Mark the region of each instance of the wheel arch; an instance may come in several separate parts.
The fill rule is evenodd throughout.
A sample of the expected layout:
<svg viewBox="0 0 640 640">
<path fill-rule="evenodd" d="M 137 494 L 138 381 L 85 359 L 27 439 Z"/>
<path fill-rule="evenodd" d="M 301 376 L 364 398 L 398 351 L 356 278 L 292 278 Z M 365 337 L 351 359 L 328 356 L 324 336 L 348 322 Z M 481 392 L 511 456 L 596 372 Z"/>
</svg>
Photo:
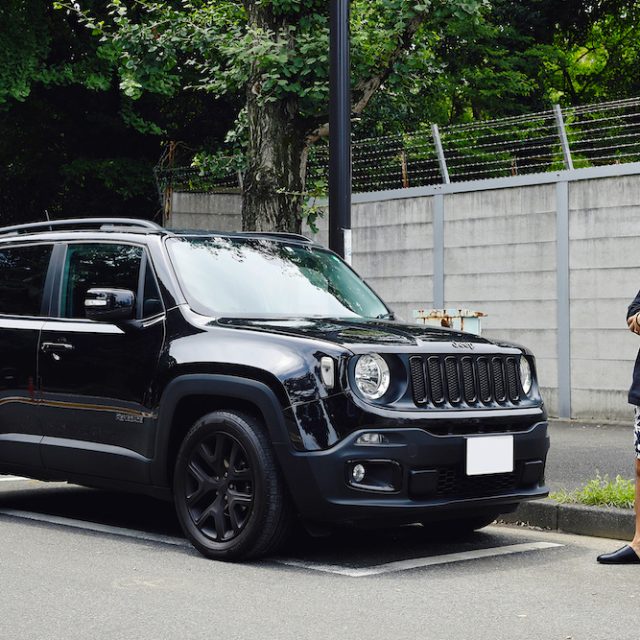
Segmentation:
<svg viewBox="0 0 640 640">
<path fill-rule="evenodd" d="M 152 471 L 153 483 L 158 486 L 170 486 L 172 465 L 183 437 L 196 420 L 203 415 L 218 409 L 235 410 L 250 414 L 260 419 L 265 426 L 268 436 L 277 452 L 281 449 L 280 445 L 290 441 L 283 414 L 283 408 L 274 391 L 264 383 L 256 380 L 220 374 L 189 374 L 177 377 L 168 384 L 160 400 L 155 447 L 155 460 Z"/>
</svg>

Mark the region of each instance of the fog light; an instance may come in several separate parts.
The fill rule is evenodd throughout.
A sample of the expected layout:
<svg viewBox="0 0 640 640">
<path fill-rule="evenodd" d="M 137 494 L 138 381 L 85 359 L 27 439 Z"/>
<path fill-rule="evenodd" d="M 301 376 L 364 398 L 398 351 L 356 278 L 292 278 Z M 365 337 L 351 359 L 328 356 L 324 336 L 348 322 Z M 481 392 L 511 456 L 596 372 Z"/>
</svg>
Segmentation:
<svg viewBox="0 0 640 640">
<path fill-rule="evenodd" d="M 347 461 L 345 481 L 352 488 L 361 491 L 386 492 L 396 492 L 400 490 L 402 485 L 402 467 L 397 461 L 380 459 L 375 459 L 371 460 L 357 460 Z"/>
<path fill-rule="evenodd" d="M 365 476 L 365 467 L 361 464 L 355 464 L 352 470 L 352 478 L 355 483 L 360 483 L 364 480 Z"/>
<path fill-rule="evenodd" d="M 356 445 L 377 445 L 382 444 L 387 440 L 383 434 L 371 432 L 372 433 L 365 433 L 359 436 L 356 441 Z"/>
</svg>

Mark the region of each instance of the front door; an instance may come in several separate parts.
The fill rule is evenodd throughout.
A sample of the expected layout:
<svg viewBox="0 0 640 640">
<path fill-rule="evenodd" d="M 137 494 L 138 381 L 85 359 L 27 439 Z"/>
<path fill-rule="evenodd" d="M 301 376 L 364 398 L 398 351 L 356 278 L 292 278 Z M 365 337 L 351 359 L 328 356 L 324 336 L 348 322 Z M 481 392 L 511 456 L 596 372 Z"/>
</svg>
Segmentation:
<svg viewBox="0 0 640 640">
<path fill-rule="evenodd" d="M 39 446 L 42 435 L 38 418 L 38 408 L 36 392 L 37 378 L 37 355 L 39 335 L 44 322 L 43 313 L 43 303 L 45 283 L 53 246 L 44 244 L 27 246 L 0 247 L 0 465 L 5 470 L 11 470 L 12 466 L 35 468 L 41 467 Z"/>
<path fill-rule="evenodd" d="M 149 459 L 153 456 L 155 417 L 152 412 L 152 384 L 164 338 L 164 314 L 151 264 L 143 247 L 127 244 L 87 243 L 68 245 L 56 304 L 57 318 L 46 322 L 41 335 L 39 354 L 43 415 L 42 457 L 46 468 L 87 476 L 149 482 Z M 134 318 L 116 323 L 87 320 L 83 304 L 90 288 L 113 288 L 130 290 L 136 294 L 137 310 Z"/>
</svg>

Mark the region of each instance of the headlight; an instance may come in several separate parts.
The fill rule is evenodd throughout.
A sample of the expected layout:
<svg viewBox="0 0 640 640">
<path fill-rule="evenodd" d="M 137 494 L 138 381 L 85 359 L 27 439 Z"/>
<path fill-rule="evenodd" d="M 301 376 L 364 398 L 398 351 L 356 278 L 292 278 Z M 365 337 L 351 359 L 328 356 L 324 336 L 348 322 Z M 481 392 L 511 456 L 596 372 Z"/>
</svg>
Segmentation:
<svg viewBox="0 0 640 640">
<path fill-rule="evenodd" d="M 528 360 L 525 356 L 521 356 L 520 361 L 520 378 L 522 387 L 525 395 L 528 395 L 531 390 L 532 386 L 532 376 L 531 367 Z"/>
<path fill-rule="evenodd" d="M 389 388 L 390 380 L 390 374 L 388 365 L 380 355 L 376 354 L 367 354 L 359 357 L 355 367 L 355 383 L 361 393 L 368 399 L 377 399 L 384 395 Z"/>
</svg>

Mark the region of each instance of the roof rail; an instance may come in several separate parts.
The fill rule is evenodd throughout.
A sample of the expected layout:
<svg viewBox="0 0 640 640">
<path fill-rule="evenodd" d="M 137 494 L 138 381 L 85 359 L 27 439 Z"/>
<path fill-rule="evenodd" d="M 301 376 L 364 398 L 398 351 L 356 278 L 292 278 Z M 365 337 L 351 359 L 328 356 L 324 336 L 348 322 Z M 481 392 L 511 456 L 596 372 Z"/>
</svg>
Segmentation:
<svg viewBox="0 0 640 640">
<path fill-rule="evenodd" d="M 244 232 L 239 234 L 254 237 L 272 237 L 278 239 L 285 239 L 300 241 L 308 243 L 314 242 L 309 238 L 301 234 L 287 232 L 255 231 L 251 232 Z"/>
<path fill-rule="evenodd" d="M 165 230 L 161 226 L 153 222 L 146 220 L 127 218 L 79 218 L 75 219 L 57 220 L 42 222 L 30 223 L 5 227 L 0 227 L 0 235 L 17 235 L 25 233 L 52 231 L 62 229 L 79 229 L 86 228 L 103 229 L 111 227 L 129 227 L 154 231 Z"/>
</svg>

